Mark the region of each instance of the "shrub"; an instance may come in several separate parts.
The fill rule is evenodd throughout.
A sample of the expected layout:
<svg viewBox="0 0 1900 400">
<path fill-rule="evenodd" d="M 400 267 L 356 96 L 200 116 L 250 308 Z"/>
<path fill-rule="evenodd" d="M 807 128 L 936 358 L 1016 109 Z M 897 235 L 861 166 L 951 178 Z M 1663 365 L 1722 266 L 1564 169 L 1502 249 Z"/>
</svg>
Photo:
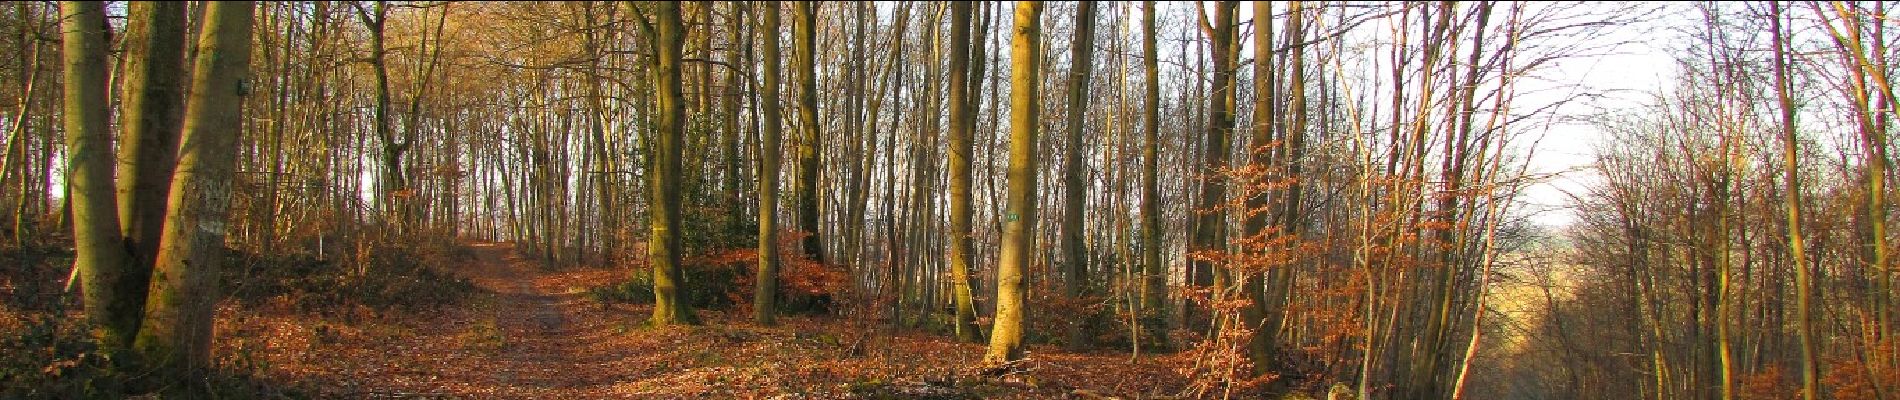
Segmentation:
<svg viewBox="0 0 1900 400">
<path fill-rule="evenodd" d="M 729 294 L 739 286 L 736 277 L 738 272 L 730 267 L 695 267 L 684 268 L 683 275 L 685 282 L 681 285 L 682 295 L 691 307 L 705 309 L 725 309 L 735 304 L 734 297 Z M 633 273 L 633 278 L 620 282 L 587 289 L 587 297 L 591 300 L 603 303 L 650 304 L 654 301 L 653 287 L 650 268 L 644 268 Z"/>
</svg>

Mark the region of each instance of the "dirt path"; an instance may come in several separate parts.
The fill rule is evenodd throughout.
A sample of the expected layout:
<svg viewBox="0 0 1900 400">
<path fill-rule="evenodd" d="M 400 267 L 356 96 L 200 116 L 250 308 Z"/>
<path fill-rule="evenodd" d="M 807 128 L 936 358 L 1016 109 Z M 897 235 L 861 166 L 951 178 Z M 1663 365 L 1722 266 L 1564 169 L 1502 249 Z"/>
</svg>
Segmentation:
<svg viewBox="0 0 1900 400">
<path fill-rule="evenodd" d="M 314 320 L 308 315 L 277 313 L 245 318 L 227 318 L 236 322 L 221 328 L 239 339 L 221 344 L 226 354 L 261 354 L 271 375 L 312 384 L 323 397 L 378 398 L 647 398 L 629 391 L 630 385 L 644 380 L 632 366 L 645 363 L 634 350 L 649 346 L 625 346 L 641 312 L 629 307 L 608 308 L 585 298 L 583 289 L 624 279 L 625 270 L 605 269 L 546 270 L 540 263 L 520 257 L 511 243 L 477 243 L 469 246 L 473 257 L 440 269 L 471 281 L 478 289 L 461 307 L 364 319 L 328 317 Z"/>
<path fill-rule="evenodd" d="M 475 321 L 474 334 L 464 333 L 459 338 L 476 342 L 473 347 L 483 350 L 459 366 L 480 370 L 456 378 L 466 379 L 455 383 L 475 393 L 537 398 L 545 396 L 564 398 L 609 396 L 614 385 L 631 378 L 615 372 L 615 364 L 632 361 L 626 351 L 598 351 L 596 345 L 615 333 L 602 324 L 581 322 L 600 321 L 601 306 L 584 298 L 582 288 L 612 282 L 620 274 L 605 270 L 548 271 L 540 263 L 520 257 L 510 243 L 484 243 L 472 245 L 475 260 L 450 272 L 467 278 L 492 297 L 477 302 L 470 310 Z"/>
<path fill-rule="evenodd" d="M 492 368 L 495 384 L 510 387 L 546 387 L 563 384 L 562 372 L 576 364 L 571 350 L 577 347 L 575 332 L 568 322 L 575 306 L 582 300 L 577 293 L 555 293 L 535 283 L 540 266 L 520 259 L 513 251 L 513 246 L 504 244 L 479 244 L 474 246 L 475 260 L 469 267 L 455 272 L 469 278 L 478 286 L 496 295 L 494 304 L 489 311 L 503 341 Z"/>
<path fill-rule="evenodd" d="M 519 256 L 510 243 L 470 244 L 473 257 L 439 268 L 471 281 L 479 290 L 460 305 L 426 312 L 391 313 L 370 317 L 323 317 L 281 310 L 224 308 L 220 317 L 220 354 L 262 362 L 267 377 L 306 386 L 319 398 L 490 399 L 601 399 L 776 398 L 842 398 L 868 385 L 889 385 L 901 399 L 935 389 L 928 383 L 961 380 L 982 353 L 981 345 L 957 343 L 938 335 L 905 332 L 892 336 L 874 335 L 839 318 L 788 316 L 775 328 L 751 325 L 747 313 L 698 310 L 704 326 L 655 329 L 642 325 L 652 309 L 642 305 L 606 305 L 587 299 L 586 289 L 625 280 L 629 268 L 581 268 L 550 270 Z M 1072 387 L 1102 388 L 1112 393 L 1153 393 L 1152 380 L 1179 380 L 1170 362 L 1128 365 L 1125 356 L 1064 354 L 1038 350 L 1038 373 L 1049 382 L 1041 385 L 993 384 L 970 390 L 980 398 L 1064 398 Z"/>
</svg>

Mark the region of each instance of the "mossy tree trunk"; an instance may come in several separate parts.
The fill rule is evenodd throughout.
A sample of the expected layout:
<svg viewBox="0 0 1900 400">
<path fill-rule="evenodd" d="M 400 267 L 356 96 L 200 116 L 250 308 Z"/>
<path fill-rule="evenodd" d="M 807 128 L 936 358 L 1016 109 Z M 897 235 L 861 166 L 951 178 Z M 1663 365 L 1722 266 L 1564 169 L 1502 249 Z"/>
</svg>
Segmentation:
<svg viewBox="0 0 1900 400">
<path fill-rule="evenodd" d="M 681 67 L 684 36 L 680 2 L 657 2 L 651 13 L 642 13 L 638 6 L 630 5 L 641 20 L 639 24 L 651 46 L 652 54 L 648 71 L 655 90 L 653 101 L 658 114 L 648 158 L 650 235 L 646 241 L 652 267 L 655 303 L 650 323 L 655 326 L 699 323 L 678 286 L 684 282 L 681 269 L 680 180 L 683 136 L 686 129 Z"/>
</svg>

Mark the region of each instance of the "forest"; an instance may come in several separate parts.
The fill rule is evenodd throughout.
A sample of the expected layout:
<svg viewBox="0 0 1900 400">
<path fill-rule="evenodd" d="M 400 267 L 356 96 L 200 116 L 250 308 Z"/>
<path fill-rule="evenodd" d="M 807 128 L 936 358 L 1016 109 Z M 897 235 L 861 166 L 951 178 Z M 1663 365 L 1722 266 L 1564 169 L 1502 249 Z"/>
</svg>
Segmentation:
<svg viewBox="0 0 1900 400">
<path fill-rule="evenodd" d="M 1892 140 L 1900 65 L 1890 1 L 1585 2 L 1477 1 L 362 1 L 23 1 L 0 3 L 0 399 L 604 398 L 1111 399 L 1900 399 L 1900 327 Z"/>
</svg>

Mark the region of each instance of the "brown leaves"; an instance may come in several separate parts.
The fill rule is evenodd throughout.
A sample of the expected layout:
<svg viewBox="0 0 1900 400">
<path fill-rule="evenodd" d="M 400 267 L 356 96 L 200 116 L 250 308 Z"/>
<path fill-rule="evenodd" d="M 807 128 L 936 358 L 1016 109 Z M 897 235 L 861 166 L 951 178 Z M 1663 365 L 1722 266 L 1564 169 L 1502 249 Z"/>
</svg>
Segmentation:
<svg viewBox="0 0 1900 400">
<path fill-rule="evenodd" d="M 983 379 L 974 370 L 983 351 L 980 345 L 959 343 L 946 336 L 876 330 L 836 317 L 787 316 L 774 328 L 752 326 L 745 312 L 700 311 L 707 326 L 645 329 L 649 307 L 619 304 L 602 307 L 583 300 L 573 289 L 624 280 L 625 269 L 569 269 L 550 272 L 523 260 L 507 260 L 507 246 L 476 246 L 477 260 L 454 268 L 480 285 L 484 291 L 459 307 L 424 313 L 392 313 L 383 318 L 348 324 L 280 309 L 247 309 L 231 304 L 220 311 L 220 355 L 251 354 L 270 367 L 264 373 L 276 380 L 313 383 L 320 397 L 361 397 L 394 394 L 430 397 L 501 398 L 852 398 L 878 393 L 935 393 L 964 398 L 1066 398 L 1076 389 L 1109 396 L 1145 396 L 1175 392 L 1184 378 L 1175 370 L 1185 359 L 1177 354 L 1131 361 L 1123 354 L 1068 354 L 1039 346 L 1031 349 L 1031 364 L 1006 379 Z M 789 257 L 782 280 L 788 290 L 827 294 L 844 288 L 842 270 Z M 734 249 L 706 254 L 703 261 L 751 266 L 750 249 Z"/>
</svg>

